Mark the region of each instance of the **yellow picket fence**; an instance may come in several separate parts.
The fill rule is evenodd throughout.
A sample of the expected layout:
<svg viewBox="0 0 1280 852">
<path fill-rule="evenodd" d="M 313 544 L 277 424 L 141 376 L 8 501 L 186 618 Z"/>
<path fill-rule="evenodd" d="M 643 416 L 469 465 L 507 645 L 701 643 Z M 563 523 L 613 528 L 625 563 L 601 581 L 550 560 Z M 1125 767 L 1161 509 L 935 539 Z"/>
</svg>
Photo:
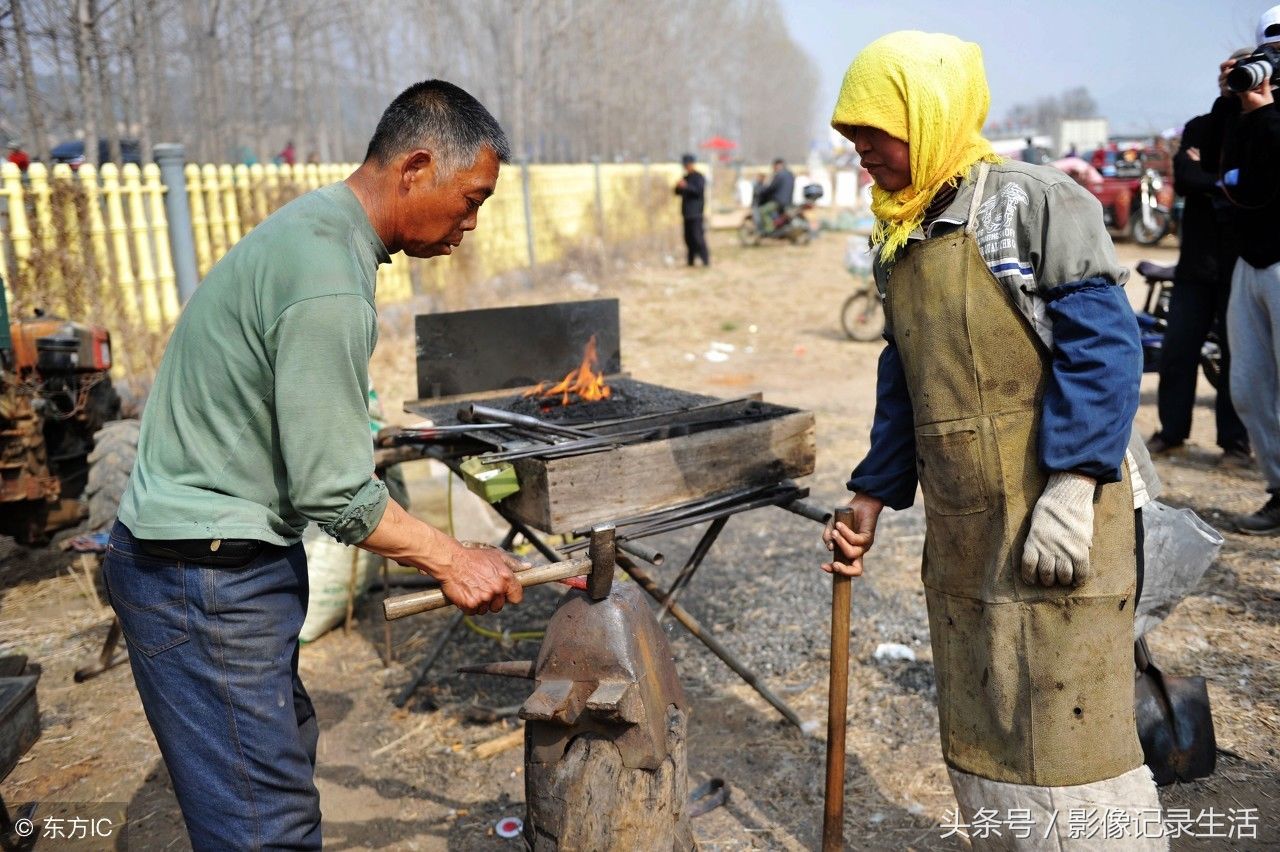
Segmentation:
<svg viewBox="0 0 1280 852">
<path fill-rule="evenodd" d="M 25 176 L 11 163 L 0 168 L 0 270 L 8 284 L 11 314 L 21 316 L 36 310 L 102 324 L 111 330 L 120 371 L 145 374 L 153 371 L 180 310 L 161 173 L 156 165 L 82 166 L 75 172 L 62 163 L 51 170 L 34 163 Z M 577 248 L 595 250 L 658 232 L 678 233 L 677 207 L 669 189 L 681 171 L 675 164 L 530 165 L 525 176 L 519 166 L 504 167 L 495 195 L 481 209 L 480 226 L 451 258 L 428 263 L 398 254 L 378 274 L 378 301 L 389 305 L 455 282 L 472 283 L 515 269 L 558 260 Z M 197 269 L 201 278 L 245 234 L 275 210 L 301 194 L 348 177 L 356 163 L 280 165 L 185 165 L 185 180 Z"/>
</svg>

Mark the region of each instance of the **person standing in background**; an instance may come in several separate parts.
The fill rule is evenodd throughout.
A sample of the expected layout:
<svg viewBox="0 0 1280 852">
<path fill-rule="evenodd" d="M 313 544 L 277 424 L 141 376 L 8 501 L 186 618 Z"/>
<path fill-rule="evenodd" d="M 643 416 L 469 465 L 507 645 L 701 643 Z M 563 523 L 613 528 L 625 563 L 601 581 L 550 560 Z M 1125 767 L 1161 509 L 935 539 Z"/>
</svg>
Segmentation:
<svg viewBox="0 0 1280 852">
<path fill-rule="evenodd" d="M 691 267 L 695 265 L 695 260 L 700 258 L 704 266 L 709 266 L 709 251 L 705 237 L 704 218 L 706 179 L 695 167 L 696 158 L 691 154 L 686 154 L 680 159 L 686 173 L 675 186 L 675 194 L 681 197 L 681 211 L 684 228 L 684 238 L 687 250 L 687 265 Z"/>
<path fill-rule="evenodd" d="M 7 149 L 7 161 L 16 165 L 22 173 L 26 173 L 30 165 L 30 156 L 22 148 L 20 141 L 15 139 L 8 142 Z"/>
<path fill-rule="evenodd" d="M 1180 251 L 1159 368 L 1158 407 L 1161 429 L 1148 441 L 1148 449 L 1157 456 L 1180 452 L 1190 434 L 1200 353 L 1209 331 L 1217 330 L 1222 354 L 1222 376 L 1215 403 L 1217 442 L 1223 452 L 1221 464 L 1240 467 L 1251 464 L 1249 436 L 1233 405 L 1230 392 L 1230 357 L 1225 323 L 1232 273 L 1238 254 L 1228 203 L 1214 170 L 1220 154 L 1210 135 L 1212 117 L 1206 113 L 1187 121 L 1173 164 L 1175 190 L 1187 200 L 1180 235 Z M 1248 55 L 1253 51 L 1246 49 L 1231 55 L 1234 60 Z M 1229 94 L 1220 80 L 1221 95 Z"/>
<path fill-rule="evenodd" d="M 1258 511 L 1236 517 L 1235 526 L 1240 533 L 1255 535 L 1280 535 L 1280 238 L 1280 171 L 1275 152 L 1280 149 L 1280 113 L 1274 104 L 1273 79 L 1275 71 L 1270 62 L 1250 63 L 1228 59 L 1221 67 L 1224 84 L 1232 74 L 1237 78 L 1232 95 L 1218 98 L 1211 113 L 1221 129 L 1221 153 L 1217 173 L 1224 194 L 1232 206 L 1234 230 L 1239 242 L 1226 323 L 1234 348 L 1231 370 L 1237 411 L 1246 426 L 1270 497 Z M 1280 5 L 1266 11 L 1257 24 L 1257 44 L 1280 49 Z M 1241 62 L 1251 67 L 1252 73 L 1235 74 Z"/>
</svg>

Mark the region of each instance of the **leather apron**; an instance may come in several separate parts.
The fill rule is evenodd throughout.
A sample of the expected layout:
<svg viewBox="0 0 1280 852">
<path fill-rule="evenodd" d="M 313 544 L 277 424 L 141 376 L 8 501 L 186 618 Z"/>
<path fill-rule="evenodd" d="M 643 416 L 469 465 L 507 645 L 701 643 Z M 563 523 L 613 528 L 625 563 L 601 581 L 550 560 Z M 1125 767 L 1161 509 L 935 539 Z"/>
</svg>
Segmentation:
<svg viewBox="0 0 1280 852">
<path fill-rule="evenodd" d="M 1116 777 L 1141 765 L 1143 758 L 1135 725 L 1132 638 L 1136 570 L 1134 512 L 1127 465 L 1121 482 L 1101 486 L 1096 495 L 1090 578 L 1078 587 L 1028 585 L 1020 578 L 1021 555 L 1035 503 L 1048 481 L 1037 460 L 1038 429 L 1051 359 L 1046 347 L 983 260 L 974 233 L 988 166 L 981 164 L 965 230 L 912 244 L 897 260 L 887 286 L 886 308 L 905 370 L 914 412 L 919 477 L 924 495 L 926 530 L 922 577 L 926 589 L 944 758 L 955 769 L 998 781 L 1045 786 L 1077 785 Z"/>
</svg>

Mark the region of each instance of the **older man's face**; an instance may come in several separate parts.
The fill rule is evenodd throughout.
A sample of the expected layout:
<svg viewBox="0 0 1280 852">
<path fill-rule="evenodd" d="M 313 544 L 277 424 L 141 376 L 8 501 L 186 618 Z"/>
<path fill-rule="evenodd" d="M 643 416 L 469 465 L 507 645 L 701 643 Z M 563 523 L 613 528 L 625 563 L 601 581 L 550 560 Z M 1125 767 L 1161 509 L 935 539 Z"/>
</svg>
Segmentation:
<svg viewBox="0 0 1280 852">
<path fill-rule="evenodd" d="M 407 255 L 424 258 L 450 254 L 461 242 L 465 233 L 476 228 L 479 209 L 485 200 L 493 194 L 499 172 L 499 163 L 493 150 L 486 146 L 481 149 L 472 165 L 460 168 L 440 180 L 433 167 L 429 165 L 403 180 L 398 217 L 399 246 Z"/>
</svg>

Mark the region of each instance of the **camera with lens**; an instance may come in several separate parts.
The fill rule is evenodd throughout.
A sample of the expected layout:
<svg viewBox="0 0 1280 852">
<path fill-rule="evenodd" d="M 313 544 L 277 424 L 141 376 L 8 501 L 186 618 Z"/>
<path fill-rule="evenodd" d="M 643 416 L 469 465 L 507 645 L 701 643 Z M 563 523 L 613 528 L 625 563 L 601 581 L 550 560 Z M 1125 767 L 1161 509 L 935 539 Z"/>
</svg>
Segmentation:
<svg viewBox="0 0 1280 852">
<path fill-rule="evenodd" d="M 1271 44 L 1260 45 L 1251 56 L 1240 59 L 1226 76 L 1225 83 L 1228 90 L 1233 93 L 1238 94 L 1251 91 L 1261 85 L 1269 77 L 1274 87 L 1280 88 L 1280 48 Z"/>
</svg>

